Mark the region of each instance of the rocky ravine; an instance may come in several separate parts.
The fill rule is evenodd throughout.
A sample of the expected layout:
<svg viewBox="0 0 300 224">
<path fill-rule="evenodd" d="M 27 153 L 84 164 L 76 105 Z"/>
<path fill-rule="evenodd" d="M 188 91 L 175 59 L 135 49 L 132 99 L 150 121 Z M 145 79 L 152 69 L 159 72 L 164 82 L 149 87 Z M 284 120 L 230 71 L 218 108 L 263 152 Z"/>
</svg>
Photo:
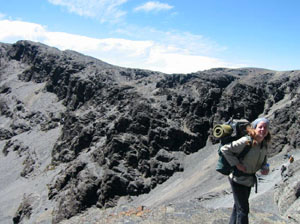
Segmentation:
<svg viewBox="0 0 300 224">
<path fill-rule="evenodd" d="M 141 204 L 148 201 L 148 205 L 163 204 L 163 200 L 149 201 L 146 197 L 156 192 L 172 180 L 175 184 L 179 174 L 194 175 L 200 171 L 194 168 L 188 168 L 197 154 L 216 141 L 210 135 L 213 124 L 232 118 L 245 118 L 251 121 L 262 114 L 269 117 L 272 123 L 273 140 L 270 149 L 270 156 L 275 157 L 287 152 L 297 152 L 300 144 L 300 99 L 300 71 L 279 72 L 256 68 L 234 69 L 218 68 L 186 75 L 178 74 L 168 75 L 151 71 L 117 67 L 72 51 L 62 51 L 37 43 L 26 41 L 20 41 L 15 44 L 0 44 L 0 199 L 0 223 L 57 223 L 76 216 L 90 208 L 112 208 L 121 203 Z M 299 214 L 299 169 L 297 159 L 283 181 L 276 185 L 277 190 L 274 194 L 275 203 L 281 215 L 291 214 Z M 185 192 L 191 192 L 195 186 L 209 186 L 207 190 L 216 188 L 220 182 L 220 178 L 206 183 L 204 180 L 214 180 L 203 174 L 193 182 L 180 190 L 183 198 L 190 200 L 208 196 L 204 189 L 194 196 L 190 193 L 184 198 Z M 166 201 L 178 200 L 178 196 L 171 196 Z M 215 149 L 207 152 L 215 153 Z M 213 167 L 210 166 L 212 176 Z"/>
</svg>

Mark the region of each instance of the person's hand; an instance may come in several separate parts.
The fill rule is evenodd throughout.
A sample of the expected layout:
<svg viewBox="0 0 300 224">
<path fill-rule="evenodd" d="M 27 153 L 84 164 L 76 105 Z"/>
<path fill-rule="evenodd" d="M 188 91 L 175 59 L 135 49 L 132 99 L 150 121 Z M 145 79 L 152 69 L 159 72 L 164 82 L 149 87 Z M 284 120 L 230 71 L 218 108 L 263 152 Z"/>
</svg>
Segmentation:
<svg viewBox="0 0 300 224">
<path fill-rule="evenodd" d="M 243 172 L 246 172 L 246 167 L 240 163 L 236 165 L 237 169 Z"/>
<path fill-rule="evenodd" d="M 269 169 L 269 164 L 265 164 L 261 169 L 261 174 L 264 175 L 268 175 L 270 168 Z"/>
</svg>

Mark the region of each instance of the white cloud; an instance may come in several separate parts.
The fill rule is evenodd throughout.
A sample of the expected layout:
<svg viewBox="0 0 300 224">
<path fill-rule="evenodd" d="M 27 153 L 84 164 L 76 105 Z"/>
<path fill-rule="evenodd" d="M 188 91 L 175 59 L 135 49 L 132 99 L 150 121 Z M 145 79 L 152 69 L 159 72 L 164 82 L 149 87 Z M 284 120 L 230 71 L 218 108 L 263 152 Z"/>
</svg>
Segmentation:
<svg viewBox="0 0 300 224">
<path fill-rule="evenodd" d="M 0 20 L 0 30 L 3 32 L 0 32 L 0 41 L 14 42 L 20 39 L 23 39 L 35 41 L 42 41 L 43 39 L 46 35 L 46 28 L 38 24 L 31 23 L 19 21 L 4 20 Z"/>
<path fill-rule="evenodd" d="M 156 11 L 169 10 L 173 8 L 174 7 L 170 5 L 165 3 L 161 3 L 156 1 L 150 1 L 142 5 L 135 8 L 134 11 L 145 11 L 147 12 L 152 11 Z"/>
<path fill-rule="evenodd" d="M 118 22 L 125 14 L 126 16 L 126 12 L 121 10 L 119 7 L 123 4 L 127 2 L 127 0 L 84 0 L 86 1 L 80 0 L 48 0 L 51 4 L 58 5 L 65 7 L 72 13 L 75 13 L 81 16 L 84 16 L 98 19 L 101 23 L 108 22 Z"/>
<path fill-rule="evenodd" d="M 195 52 L 192 54 L 183 48 L 184 44 L 183 42 L 177 46 L 175 43 L 169 44 L 166 41 L 160 42 L 153 40 L 140 41 L 117 38 L 112 38 L 100 39 L 77 35 L 60 32 L 54 32 L 48 31 L 46 27 L 39 24 L 19 21 L 4 20 L 0 20 L 0 42 L 13 43 L 21 39 L 25 39 L 40 42 L 58 48 L 62 50 L 69 49 L 97 58 L 108 63 L 124 67 L 146 69 L 168 73 L 187 73 L 217 67 L 240 67 L 243 65 L 235 65 L 216 58 L 204 56 Z"/>
<path fill-rule="evenodd" d="M 200 35 L 196 35 L 189 32 L 181 32 L 176 30 L 164 31 L 159 30 L 149 27 L 144 27 L 142 28 L 134 26 L 127 26 L 125 30 L 120 28 L 115 31 L 119 34 L 125 35 L 131 38 L 140 39 L 150 39 L 165 46 L 176 49 L 176 52 L 181 51 L 182 53 L 194 55 L 204 54 L 205 55 L 214 55 L 217 53 L 226 51 L 226 47 L 222 46 L 211 40 Z"/>
<path fill-rule="evenodd" d="M 5 16 L 5 14 L 1 13 L 0 14 L 0 19 L 3 19 Z"/>
</svg>

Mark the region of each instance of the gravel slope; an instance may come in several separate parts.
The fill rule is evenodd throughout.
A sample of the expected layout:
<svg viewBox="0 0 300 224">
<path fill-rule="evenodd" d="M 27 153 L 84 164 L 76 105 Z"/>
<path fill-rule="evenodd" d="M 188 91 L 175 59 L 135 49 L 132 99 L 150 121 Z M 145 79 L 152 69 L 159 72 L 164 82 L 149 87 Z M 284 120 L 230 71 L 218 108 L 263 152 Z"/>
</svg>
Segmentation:
<svg viewBox="0 0 300 224">
<path fill-rule="evenodd" d="M 85 213 L 68 220 L 63 221 L 62 224 L 81 223 L 85 224 L 90 223 L 100 224 L 105 223 L 146 223 L 150 224 L 159 223 L 174 223 L 178 224 L 191 223 L 207 223 L 222 224 L 228 223 L 233 202 L 232 196 L 229 184 L 226 177 L 218 174 L 214 169 L 216 158 L 216 146 L 208 146 L 200 151 L 185 158 L 185 168 L 183 172 L 175 174 L 167 181 L 153 190 L 149 194 L 129 199 L 132 200 L 129 204 L 127 198 L 120 202 L 118 206 L 112 209 L 102 210 L 95 208 L 91 208 Z M 271 167 L 271 171 L 269 175 L 265 176 L 259 176 L 259 185 L 257 195 L 253 191 L 250 198 L 250 205 L 251 209 L 249 217 L 251 223 L 273 224 L 276 223 L 298 223 L 291 218 L 280 216 L 278 209 L 274 201 L 274 188 L 281 182 L 280 167 L 287 162 L 284 156 L 286 152 L 282 152 L 269 160 Z M 300 159 L 300 153 L 297 151 L 292 151 L 296 161 Z"/>
</svg>

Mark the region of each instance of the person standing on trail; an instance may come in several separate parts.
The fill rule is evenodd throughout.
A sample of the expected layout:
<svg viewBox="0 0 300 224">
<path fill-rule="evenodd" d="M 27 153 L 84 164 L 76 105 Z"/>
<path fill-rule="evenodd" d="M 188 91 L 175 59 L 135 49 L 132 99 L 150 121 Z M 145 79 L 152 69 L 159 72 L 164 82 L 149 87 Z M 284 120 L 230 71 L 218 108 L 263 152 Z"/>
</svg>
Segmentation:
<svg viewBox="0 0 300 224">
<path fill-rule="evenodd" d="M 234 204 L 229 224 L 248 224 L 249 222 L 248 216 L 249 212 L 249 198 L 251 189 L 255 184 L 257 188 L 257 184 L 256 173 L 259 169 L 263 175 L 267 175 L 269 172 L 269 167 L 267 163 L 267 145 L 271 138 L 269 130 L 269 120 L 266 118 L 258 118 L 249 125 L 247 129 L 248 136 L 245 136 L 237 140 L 223 146 L 220 149 L 228 162 L 234 168 L 229 177 L 229 181 L 233 192 Z M 247 154 L 243 158 L 239 160 L 237 156 L 244 149 L 247 144 L 251 144 L 251 148 Z"/>
</svg>

